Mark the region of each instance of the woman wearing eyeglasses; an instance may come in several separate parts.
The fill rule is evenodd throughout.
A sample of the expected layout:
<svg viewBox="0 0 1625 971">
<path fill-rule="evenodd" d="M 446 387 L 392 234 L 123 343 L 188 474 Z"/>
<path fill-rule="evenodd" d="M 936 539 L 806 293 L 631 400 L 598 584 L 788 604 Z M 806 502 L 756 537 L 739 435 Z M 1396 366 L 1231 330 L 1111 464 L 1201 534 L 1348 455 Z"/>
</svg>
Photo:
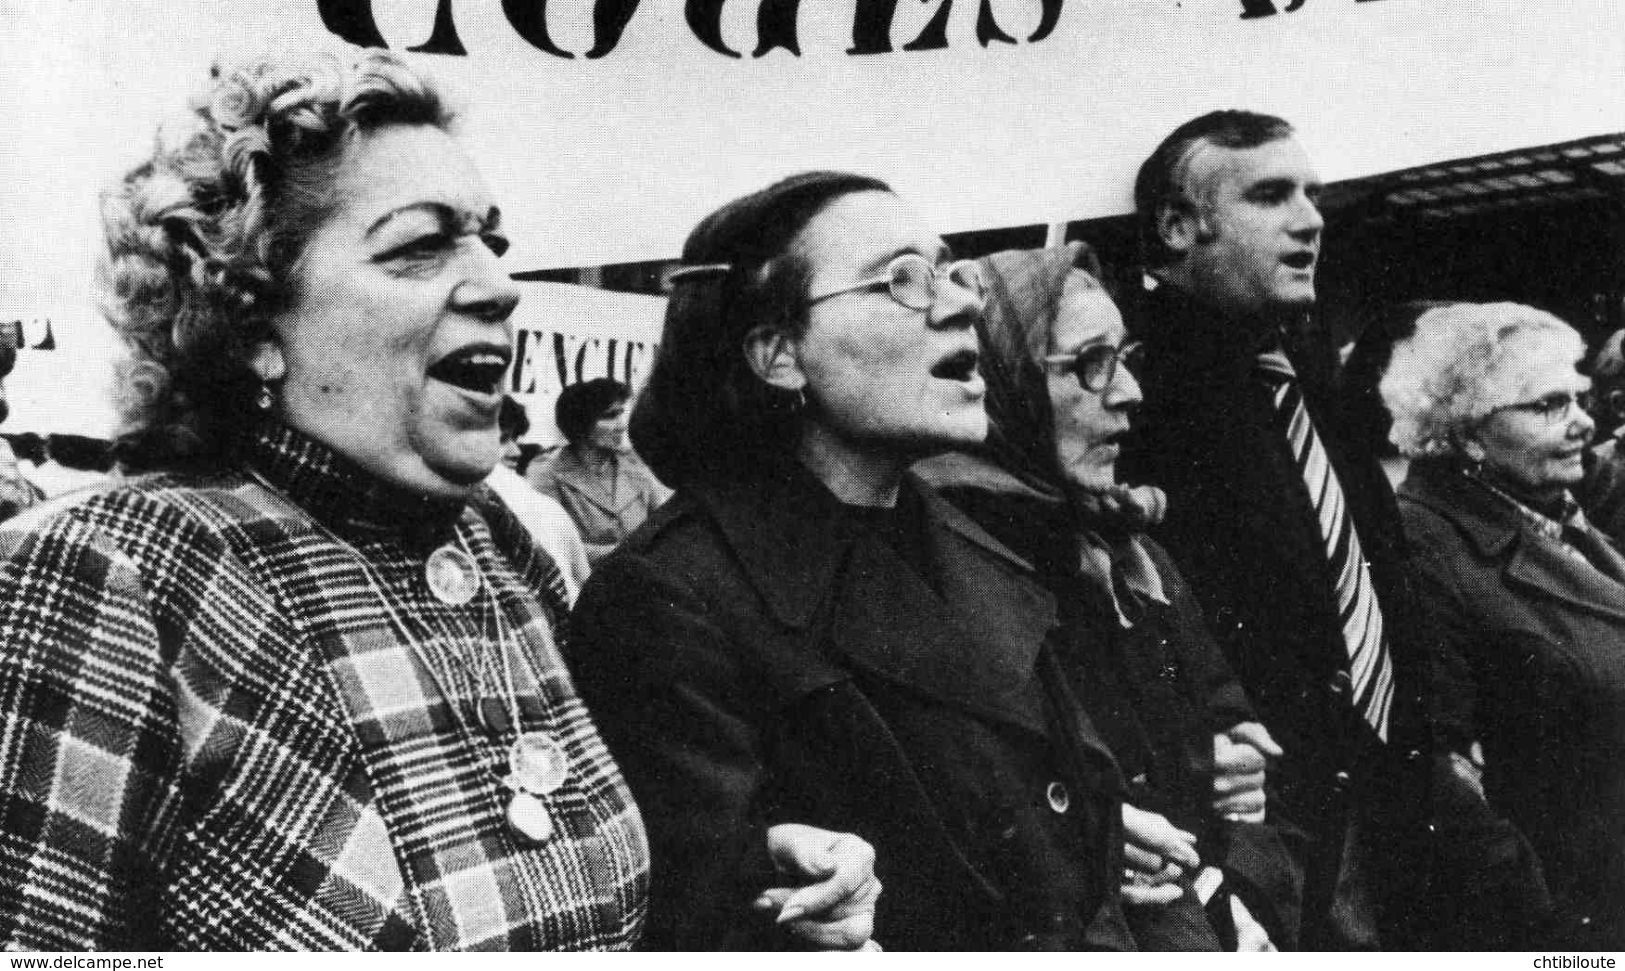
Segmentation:
<svg viewBox="0 0 1625 971">
<path fill-rule="evenodd" d="M 1591 382 L 1575 370 L 1585 348 L 1575 330 L 1539 309 L 1505 303 L 1445 306 L 1419 317 L 1414 335 L 1396 345 L 1380 391 L 1395 420 L 1390 438 L 1413 462 L 1399 494 L 1405 525 L 1442 640 L 1434 665 L 1438 700 L 1436 800 L 1447 827 L 1477 836 L 1478 846 L 1462 850 L 1436 890 L 1441 901 L 1457 901 L 1459 946 L 1625 948 L 1625 557 L 1587 522 L 1569 492 L 1583 478 L 1581 455 L 1595 428 L 1582 403 Z M 1533 846 L 1545 884 L 1505 876 L 1519 854 L 1519 830 Z"/>
<path fill-rule="evenodd" d="M 1114 892 L 1120 840 L 1114 769 L 1092 726 L 1044 661 L 1054 602 L 1019 558 L 905 472 L 924 455 L 981 442 L 988 429 L 975 328 L 984 298 L 977 264 L 953 261 L 942 241 L 882 182 L 855 175 L 811 172 L 724 205 L 692 231 L 674 280 L 659 357 L 631 421 L 633 445 L 677 494 L 593 574 L 575 611 L 575 673 L 638 798 L 652 838 L 651 944 L 668 947 L 763 946 L 749 912 L 768 863 L 759 850 L 761 828 L 784 818 L 856 833 L 872 844 L 885 891 L 875 912 L 875 940 L 890 950 L 1084 948 L 1087 927 Z"/>
<path fill-rule="evenodd" d="M 1126 487 L 1117 481 L 1116 459 L 1142 392 L 1127 363 L 1137 355 L 1114 303 L 1089 271 L 1092 255 L 1077 243 L 1068 247 L 999 253 L 982 260 L 990 294 L 981 329 L 991 431 L 986 446 L 927 460 L 918 471 L 987 529 L 1037 568 L 1060 606 L 1057 659 L 1075 693 L 1112 749 L 1126 782 L 1119 896 L 1135 948 L 1151 950 L 1267 949 L 1292 946 L 1296 936 L 1300 874 L 1288 846 L 1295 833 L 1276 825 L 1265 804 L 1266 756 L 1280 755 L 1208 632 L 1180 574 L 1144 530 L 1160 519 L 1164 499 L 1159 489 Z"/>
</svg>

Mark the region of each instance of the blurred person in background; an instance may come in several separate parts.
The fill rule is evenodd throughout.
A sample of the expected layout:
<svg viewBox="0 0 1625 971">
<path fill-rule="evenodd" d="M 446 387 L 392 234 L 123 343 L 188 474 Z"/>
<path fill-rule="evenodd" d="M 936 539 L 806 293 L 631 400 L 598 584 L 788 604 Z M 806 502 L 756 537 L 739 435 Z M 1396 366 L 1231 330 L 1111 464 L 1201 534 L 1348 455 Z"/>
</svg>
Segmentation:
<svg viewBox="0 0 1625 971">
<path fill-rule="evenodd" d="M 18 456 L 7 438 L 0 436 L 0 523 L 45 499 L 45 492 L 25 475 Z M 19 333 L 16 327 L 0 328 L 0 424 L 9 416 L 9 405 L 5 396 L 4 379 L 15 368 Z"/>
<path fill-rule="evenodd" d="M 102 485 L 113 475 L 113 458 L 110 443 L 101 439 L 85 436 L 59 433 L 50 435 L 40 443 L 41 461 L 29 474 L 32 480 L 50 497 Z"/>
<path fill-rule="evenodd" d="M 1625 432 L 1625 328 L 1610 334 L 1592 358 L 1589 374 L 1593 382 L 1593 402 L 1591 413 L 1598 428 L 1586 457 L 1586 478 L 1576 490 L 1576 496 L 1591 522 L 1618 543 L 1625 543 L 1625 454 L 1618 441 Z"/>
<path fill-rule="evenodd" d="M 504 395 L 499 415 L 502 450 L 501 462 L 494 468 L 486 483 L 516 515 L 537 543 L 551 556 L 561 572 L 572 604 L 590 571 L 585 547 L 570 515 L 555 499 L 534 489 L 521 475 L 518 467 L 521 455 L 520 439 L 529 431 L 530 423 L 523 406 L 510 396 Z"/>
<path fill-rule="evenodd" d="M 1412 335 L 1396 344 L 1380 390 L 1393 416 L 1392 441 L 1413 461 L 1400 491 L 1401 510 L 1427 602 L 1442 635 L 1434 657 L 1436 802 L 1454 857 L 1446 857 L 1435 893 L 1447 946 L 1519 949 L 1625 947 L 1625 556 L 1590 524 L 1571 493 L 1583 480 L 1583 453 L 1595 427 L 1586 407 L 1591 382 L 1575 369 L 1585 350 L 1579 334 L 1554 316 L 1528 306 L 1458 304 L 1426 312 Z"/>
<path fill-rule="evenodd" d="M 574 520 L 586 545 L 589 563 L 595 565 L 644 521 L 670 494 L 632 449 L 626 437 L 629 388 L 611 378 L 598 378 L 564 387 L 555 404 L 555 422 L 568 443 L 550 455 L 531 462 L 526 478 L 536 490 L 560 503 Z"/>
</svg>

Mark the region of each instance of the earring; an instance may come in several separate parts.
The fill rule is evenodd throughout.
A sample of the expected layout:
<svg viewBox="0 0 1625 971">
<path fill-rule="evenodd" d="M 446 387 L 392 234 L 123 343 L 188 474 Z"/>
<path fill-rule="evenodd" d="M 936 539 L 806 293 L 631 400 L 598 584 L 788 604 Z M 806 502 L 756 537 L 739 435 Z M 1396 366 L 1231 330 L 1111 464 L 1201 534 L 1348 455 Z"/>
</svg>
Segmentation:
<svg viewBox="0 0 1625 971">
<path fill-rule="evenodd" d="M 271 388 L 269 382 L 262 382 L 259 387 L 255 401 L 256 407 L 263 412 L 271 410 L 274 404 L 274 396 Z"/>
<path fill-rule="evenodd" d="M 795 397 L 793 407 L 793 412 L 798 414 L 806 409 L 806 404 L 805 388 L 797 388 L 795 392 Z"/>
</svg>

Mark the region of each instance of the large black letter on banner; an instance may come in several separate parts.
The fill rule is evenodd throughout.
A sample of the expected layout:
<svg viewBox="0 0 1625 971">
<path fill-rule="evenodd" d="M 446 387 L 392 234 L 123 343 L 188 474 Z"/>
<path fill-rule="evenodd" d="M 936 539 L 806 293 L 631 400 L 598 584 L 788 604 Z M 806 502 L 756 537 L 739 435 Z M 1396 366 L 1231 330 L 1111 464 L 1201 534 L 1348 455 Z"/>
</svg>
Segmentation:
<svg viewBox="0 0 1625 971">
<path fill-rule="evenodd" d="M 751 56 L 759 58 L 775 48 L 782 48 L 797 56 L 801 54 L 796 28 L 799 0 L 762 0 L 757 13 L 758 43 Z M 685 4 L 685 18 L 695 36 L 711 49 L 728 57 L 739 58 L 740 54 L 725 43 L 721 35 L 721 16 L 726 0 L 688 0 Z"/>
<path fill-rule="evenodd" d="M 741 58 L 740 54 L 727 46 L 721 35 L 721 14 L 726 0 L 685 0 L 685 19 L 694 35 L 708 47 L 717 52 L 732 58 Z"/>
<path fill-rule="evenodd" d="M 584 55 L 589 59 L 598 59 L 610 53 L 618 43 L 625 29 L 638 8 L 640 0 L 596 0 L 593 13 L 595 36 L 594 46 Z"/>
<path fill-rule="evenodd" d="M 977 39 L 981 46 L 985 48 L 994 41 L 1015 45 L 1017 40 L 1011 36 L 998 24 L 991 7 L 990 0 L 981 0 L 977 21 L 976 32 Z M 1058 23 L 1064 0 L 1042 0 L 1042 10 L 1040 22 L 1028 40 L 1029 44 L 1044 40 L 1051 34 Z"/>
<path fill-rule="evenodd" d="M 753 57 L 761 57 L 774 48 L 782 48 L 797 56 L 801 53 L 796 29 L 799 4 L 800 0 L 762 0 L 757 16 L 758 45 L 753 52 Z"/>
<path fill-rule="evenodd" d="M 457 34 L 451 7 L 451 0 L 438 0 L 435 20 L 431 36 L 427 42 L 407 49 L 414 52 L 460 56 L 467 56 L 467 51 Z"/>
<path fill-rule="evenodd" d="M 371 0 L 317 0 L 318 11 L 326 28 L 349 43 L 363 47 L 388 48 L 388 44 L 379 31 L 372 13 Z M 457 34 L 451 7 L 451 0 L 438 0 L 435 19 L 430 38 L 422 44 L 407 49 L 416 52 L 465 56 L 467 52 Z"/>
<path fill-rule="evenodd" d="M 317 0 L 318 11 L 326 29 L 355 46 L 387 48 L 387 44 L 378 29 L 371 10 L 371 0 Z"/>
<path fill-rule="evenodd" d="M 547 0 L 501 0 L 504 14 L 510 24 L 520 36 L 534 47 L 548 54 L 565 59 L 573 59 L 574 54 L 559 47 L 551 38 L 547 22 Z M 640 0 L 597 0 L 593 10 L 594 32 L 594 46 L 584 55 L 589 59 L 598 59 L 613 51 L 638 7 Z"/>
<path fill-rule="evenodd" d="M 853 46 L 845 52 L 850 55 L 892 53 L 890 31 L 898 0 L 858 0 L 854 13 L 853 34 Z M 942 0 L 940 7 L 918 36 L 902 48 L 906 51 L 916 51 L 942 49 L 948 46 L 946 31 L 952 0 Z"/>
</svg>

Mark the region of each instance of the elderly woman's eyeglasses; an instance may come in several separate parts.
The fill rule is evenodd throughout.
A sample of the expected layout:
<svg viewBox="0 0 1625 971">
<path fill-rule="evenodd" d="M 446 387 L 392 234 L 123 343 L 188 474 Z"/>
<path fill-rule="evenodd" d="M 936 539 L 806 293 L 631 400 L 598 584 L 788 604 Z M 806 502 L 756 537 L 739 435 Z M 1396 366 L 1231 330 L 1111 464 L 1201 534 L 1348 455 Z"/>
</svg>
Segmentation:
<svg viewBox="0 0 1625 971">
<path fill-rule="evenodd" d="M 867 289 L 885 286 L 894 301 L 912 310 L 929 310 L 937 300 L 943 280 L 947 280 L 981 298 L 985 297 L 985 284 L 979 264 L 973 260 L 963 260 L 939 267 L 921 254 L 905 253 L 892 260 L 882 273 L 825 293 L 809 296 L 805 305 L 810 306 L 834 297 Z"/>
<path fill-rule="evenodd" d="M 1059 372 L 1071 374 L 1085 390 L 1096 393 L 1104 392 L 1115 378 L 1120 363 L 1131 371 L 1137 368 L 1142 357 L 1142 345 L 1138 342 L 1131 342 L 1120 346 L 1104 345 L 1094 345 L 1075 353 L 1048 355 L 1042 360 L 1046 366 Z"/>
<path fill-rule="evenodd" d="M 1582 411 L 1589 412 L 1593 406 L 1594 396 L 1590 390 L 1577 393 L 1557 392 L 1535 400 L 1502 405 L 1491 409 L 1490 414 L 1511 410 L 1524 411 L 1537 415 L 1547 422 L 1554 424 L 1571 416 L 1574 408 L 1578 407 Z"/>
</svg>

